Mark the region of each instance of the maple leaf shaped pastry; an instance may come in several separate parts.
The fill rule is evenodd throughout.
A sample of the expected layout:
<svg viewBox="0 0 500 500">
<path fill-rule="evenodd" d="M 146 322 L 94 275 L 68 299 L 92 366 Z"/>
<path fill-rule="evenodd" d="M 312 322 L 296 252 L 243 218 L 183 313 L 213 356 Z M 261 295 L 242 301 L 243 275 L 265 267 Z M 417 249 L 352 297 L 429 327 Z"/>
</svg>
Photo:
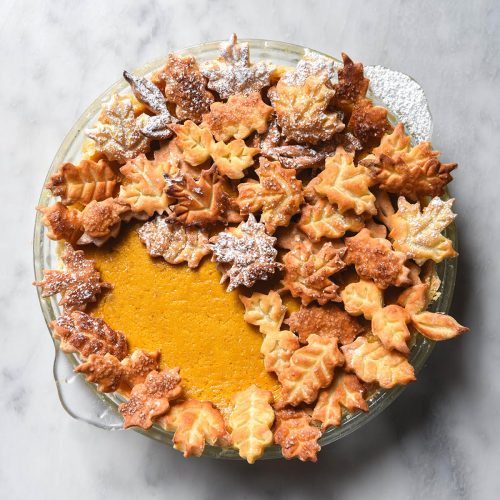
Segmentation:
<svg viewBox="0 0 500 500">
<path fill-rule="evenodd" d="M 301 306 L 300 310 L 292 313 L 289 318 L 285 321 L 293 332 L 298 334 L 300 342 L 306 344 L 308 337 L 312 334 L 317 334 L 323 337 L 330 338 L 335 337 L 342 344 L 350 343 L 365 330 L 358 320 L 334 304 L 327 304 L 323 306 L 311 305 L 307 307 Z"/>
<path fill-rule="evenodd" d="M 143 382 L 136 385 L 131 390 L 129 400 L 125 403 L 120 404 L 118 408 L 124 419 L 123 427 L 126 428 L 133 426 L 137 426 L 148 430 L 153 424 L 154 419 L 166 414 L 169 409 L 171 401 L 179 397 L 182 391 L 180 384 L 179 368 L 166 368 L 159 372 L 155 370 L 150 371 Z"/>
<path fill-rule="evenodd" d="M 170 140 L 164 144 L 157 150 L 154 153 L 154 161 L 161 165 L 164 174 L 173 177 L 186 174 L 195 177 L 199 176 L 200 172 L 200 168 L 194 167 L 185 160 L 182 150 L 177 144 L 176 140 Z"/>
<path fill-rule="evenodd" d="M 267 130 L 267 124 L 273 111 L 272 107 L 265 104 L 262 99 L 260 93 L 256 92 L 248 95 L 232 95 L 226 103 L 218 102 L 213 103 L 210 107 L 210 112 L 203 115 L 203 122 L 209 129 L 217 140 L 226 142 L 233 138 L 238 139 L 243 139 L 250 135 L 252 132 L 263 133 Z"/>
<path fill-rule="evenodd" d="M 72 244 L 76 244 L 83 232 L 81 220 L 81 211 L 64 205 L 59 201 L 48 207 L 41 206 L 37 207 L 38 212 L 43 213 L 42 222 L 48 229 L 46 234 L 49 239 L 54 240 L 65 240 Z"/>
<path fill-rule="evenodd" d="M 275 67 L 271 64 L 264 62 L 250 63 L 249 43 L 238 43 L 236 34 L 234 32 L 227 42 L 221 43 L 219 57 L 214 60 L 208 61 L 201 66 L 201 72 L 208 80 L 208 88 L 216 92 L 222 100 L 224 100 L 235 94 L 242 94 L 247 95 L 255 92 L 259 92 L 263 88 L 270 85 L 270 77 Z"/>
<path fill-rule="evenodd" d="M 295 171 L 283 168 L 279 162 L 269 162 L 266 158 L 261 158 L 259 167 L 256 171 L 259 177 L 259 182 L 254 182 L 239 183 L 238 188 L 239 194 L 237 202 L 243 215 L 253 212 L 262 211 L 261 220 L 265 225 L 269 234 L 273 234 L 277 227 L 289 225 L 292 215 L 298 212 L 303 201 L 302 182 L 296 178 Z"/>
<path fill-rule="evenodd" d="M 214 142 L 213 136 L 208 128 L 199 126 L 189 119 L 182 124 L 174 124 L 170 127 L 176 134 L 175 142 L 182 151 L 183 158 L 191 165 L 196 166 L 201 165 L 209 159 Z"/>
<path fill-rule="evenodd" d="M 382 238 L 373 238 L 368 229 L 363 228 L 356 236 L 345 238 L 345 242 L 347 249 L 344 260 L 347 265 L 354 264 L 356 271 L 361 278 L 373 280 L 378 287 L 384 289 L 390 286 L 402 286 L 410 284 L 409 273 L 409 268 L 404 265 L 407 258 L 406 254 L 399 251 L 394 251 L 389 241 Z"/>
<path fill-rule="evenodd" d="M 344 408 L 351 413 L 358 409 L 364 411 L 368 411 L 368 405 L 364 398 L 364 387 L 356 376 L 342 371 L 335 375 L 333 383 L 326 389 L 320 391 L 319 396 L 312 415 L 313 419 L 321 422 L 321 429 L 323 432 L 331 426 L 340 426 L 342 417 L 342 409 Z"/>
<path fill-rule="evenodd" d="M 174 54 L 169 54 L 167 59 L 166 66 L 152 75 L 152 83 L 156 85 L 164 94 L 167 101 L 176 105 L 175 114 L 181 120 L 191 120 L 197 123 L 201 122 L 203 114 L 209 111 L 210 106 L 214 101 L 214 97 L 212 93 L 205 88 L 206 81 L 199 69 L 196 59 L 192 56 L 181 56 Z"/>
<path fill-rule="evenodd" d="M 236 139 L 227 144 L 221 141 L 214 144 L 211 150 L 211 155 L 215 163 L 220 174 L 224 175 L 230 179 L 237 180 L 244 177 L 244 170 L 254 164 L 254 156 L 261 151 L 257 148 L 251 148 L 246 146 L 245 142 L 241 139 Z"/>
<path fill-rule="evenodd" d="M 404 290 L 398 297 L 397 304 L 403 307 L 411 314 L 419 313 L 425 310 L 430 300 L 429 293 L 430 286 L 426 283 L 419 283 Z"/>
<path fill-rule="evenodd" d="M 343 67 L 338 70 L 338 81 L 334 86 L 335 94 L 333 102 L 337 107 L 348 113 L 352 112 L 353 105 L 365 97 L 369 86 L 369 80 L 364 75 L 363 63 L 354 63 L 350 57 L 346 53 L 342 53 Z"/>
<path fill-rule="evenodd" d="M 458 254 L 453 248 L 452 242 L 440 233 L 453 221 L 456 216 L 451 209 L 454 199 L 444 201 L 437 197 L 433 198 L 421 212 L 419 202 L 411 204 L 402 197 L 398 198 L 398 211 L 390 217 L 391 230 L 389 237 L 393 239 L 393 245 L 396 250 L 403 252 L 420 266 L 429 259 L 437 263 L 449 257 L 453 257 Z"/>
<path fill-rule="evenodd" d="M 92 129 L 86 130 L 86 135 L 96 143 L 96 151 L 103 153 L 108 160 L 123 163 L 134 158 L 142 153 L 146 153 L 150 147 L 150 139 L 144 136 L 140 130 L 144 123 L 144 116 L 136 118 L 131 100 L 127 98 L 119 96 L 115 94 L 108 103 L 104 104 L 102 110 L 102 116 Z"/>
<path fill-rule="evenodd" d="M 145 122 L 141 129 L 142 134 L 152 139 L 163 140 L 170 138 L 172 133 L 168 126 L 170 124 L 177 121 L 176 118 L 172 117 L 168 109 L 166 100 L 159 88 L 151 81 L 143 77 L 134 75 L 124 70 L 123 78 L 128 82 L 136 98 L 148 108 L 155 116 L 145 118 Z"/>
<path fill-rule="evenodd" d="M 301 217 L 297 224 L 300 229 L 314 242 L 318 242 L 323 238 L 335 239 L 343 236 L 347 231 L 358 232 L 364 227 L 364 221 L 362 217 L 354 214 L 346 213 L 342 214 L 334 206 L 324 199 L 319 199 L 313 204 L 307 204 L 302 207 Z"/>
<path fill-rule="evenodd" d="M 375 196 L 370 192 L 369 187 L 371 183 L 371 179 L 367 169 L 360 165 L 354 166 L 354 156 L 346 152 L 342 147 L 338 147 L 333 157 L 327 157 L 325 164 L 325 168 L 318 176 L 318 180 L 314 185 L 314 189 L 318 195 L 326 197 L 330 203 L 336 204 L 341 214 L 351 209 L 358 215 L 365 213 L 376 214 L 377 210 L 375 206 Z"/>
<path fill-rule="evenodd" d="M 147 375 L 150 371 L 158 369 L 159 359 L 160 355 L 159 351 L 153 352 L 147 352 L 137 348 L 132 354 L 124 358 L 120 361 L 117 357 L 109 353 L 103 354 L 91 354 L 86 361 L 77 366 L 74 371 L 85 375 L 87 383 L 88 382 L 97 384 L 97 390 L 101 392 L 113 392 L 119 389 L 123 392 L 129 392 L 132 387 L 137 384 L 143 383 Z"/>
<path fill-rule="evenodd" d="M 375 312 L 383 308 L 383 292 L 374 282 L 370 280 L 361 279 L 357 282 L 348 284 L 340 293 L 345 308 L 348 313 L 353 316 L 358 316 L 363 315 L 366 320 L 371 320 Z"/>
<path fill-rule="evenodd" d="M 359 141 L 364 149 L 379 143 L 386 132 L 391 128 L 387 118 L 387 109 L 380 106 L 374 106 L 370 99 L 362 99 L 354 105 L 346 130 L 354 135 Z"/>
<path fill-rule="evenodd" d="M 247 221 L 242 223 L 236 228 L 231 228 L 212 237 L 208 246 L 213 251 L 213 260 L 220 264 L 223 271 L 222 282 L 229 278 L 228 292 L 241 285 L 251 287 L 259 280 L 266 280 L 278 270 L 282 269 L 282 264 L 276 262 L 277 251 L 274 247 L 276 239 L 266 233 L 264 225 L 257 222 L 251 213 Z"/>
<path fill-rule="evenodd" d="M 223 417 L 219 411 L 209 402 L 205 401 L 188 400 L 172 406 L 170 410 L 162 419 L 161 423 L 167 431 L 175 431 L 172 441 L 175 449 L 183 453 L 185 458 L 192 456 L 198 457 L 202 455 L 206 442 L 210 445 L 228 445 L 229 441 L 229 436 L 226 429 Z"/>
<path fill-rule="evenodd" d="M 65 314 L 59 317 L 50 324 L 55 338 L 60 340 L 60 349 L 64 352 L 79 352 L 85 359 L 94 354 L 101 355 L 111 354 L 121 361 L 128 354 L 128 346 L 126 338 L 123 333 L 112 329 L 105 321 L 99 318 L 94 318 L 81 311 L 75 311 Z"/>
<path fill-rule="evenodd" d="M 403 153 L 408 151 L 411 141 L 410 137 L 405 134 L 404 125 L 399 122 L 391 133 L 387 133 L 383 136 L 379 145 L 372 150 L 372 155 L 379 159 L 383 155 L 393 158 L 397 158 Z"/>
<path fill-rule="evenodd" d="M 295 406 L 304 402 L 309 404 L 316 400 L 319 390 L 331 384 L 335 367 L 343 364 L 344 358 L 337 345 L 337 338 L 322 337 L 316 334 L 310 334 L 307 340 L 308 344 L 296 350 L 291 356 L 289 366 L 279 373 L 278 377 L 282 387 L 283 402 Z"/>
<path fill-rule="evenodd" d="M 86 205 L 92 201 L 101 201 L 114 196 L 118 181 L 118 176 L 105 160 L 99 160 L 97 163 L 89 160 L 83 160 L 77 165 L 66 163 L 62 164 L 57 172 L 51 176 L 45 187 L 51 191 L 54 196 L 60 196 L 62 205 L 72 205 L 77 204 Z"/>
<path fill-rule="evenodd" d="M 289 366 L 290 360 L 292 355 L 300 346 L 297 336 L 291 332 L 286 330 L 281 331 L 274 331 L 265 334 L 260 351 L 264 358 L 264 366 L 267 372 L 274 372 L 279 376 L 280 373 Z"/>
<path fill-rule="evenodd" d="M 276 412 L 276 423 L 274 429 L 274 442 L 281 447 L 283 456 L 286 460 L 297 458 L 302 461 L 317 462 L 317 454 L 321 449 L 318 440 L 321 435 L 321 431 L 316 427 L 312 425 L 312 417 L 303 411 L 294 409 L 284 409 Z"/>
<path fill-rule="evenodd" d="M 64 265 L 64 270 L 44 270 L 44 280 L 33 282 L 35 286 L 41 287 L 42 291 L 42 297 L 48 297 L 61 292 L 63 298 L 59 301 L 59 305 L 63 306 L 65 312 L 77 310 L 84 310 L 88 303 L 95 302 L 99 294 L 104 290 L 113 286 L 100 280 L 100 274 L 95 265 L 95 260 L 89 259 L 85 259 L 83 251 L 79 250 L 75 251 L 71 245 L 66 242 L 60 258 Z"/>
<path fill-rule="evenodd" d="M 273 398 L 272 393 L 267 390 L 263 390 L 252 384 L 248 389 L 238 392 L 233 398 L 233 409 L 229 417 L 229 423 L 233 445 L 239 452 L 240 456 L 252 464 L 264 454 L 264 449 L 272 444 L 273 436 L 271 430 L 274 420 L 274 411 L 271 405 Z"/>
<path fill-rule="evenodd" d="M 338 113 L 326 111 L 335 93 L 331 85 L 331 78 L 333 74 L 333 61 L 319 55 L 308 53 L 304 57 L 291 72 L 287 72 L 278 82 L 276 86 L 270 89 L 268 94 L 276 113 L 277 121 L 282 130 L 283 135 L 289 140 L 304 143 L 316 144 L 330 139 L 345 128 Z"/>
<path fill-rule="evenodd" d="M 447 340 L 469 331 L 469 329 L 461 325 L 452 317 L 441 313 L 434 313 L 427 311 L 414 314 L 411 315 L 411 321 L 416 330 L 424 336 L 434 341 L 438 341 Z"/>
<path fill-rule="evenodd" d="M 403 354 L 386 349 L 376 337 L 369 339 L 364 336 L 360 336 L 353 343 L 342 346 L 341 349 L 345 357 L 345 369 L 356 374 L 358 378 L 367 383 L 377 382 L 382 388 L 389 389 L 397 385 L 405 385 L 415 380 L 414 369 Z"/>
<path fill-rule="evenodd" d="M 406 355 L 410 352 L 407 343 L 411 336 L 407 325 L 410 321 L 410 314 L 403 308 L 395 304 L 391 304 L 375 311 L 372 318 L 371 324 L 373 334 L 379 338 L 384 347 L 390 350 L 394 349 Z"/>
<path fill-rule="evenodd" d="M 261 333 L 266 334 L 279 331 L 286 312 L 286 308 L 282 303 L 281 296 L 276 291 L 272 290 L 267 294 L 259 293 L 255 292 L 249 297 L 241 295 L 239 297 L 245 308 L 244 320 L 251 324 L 258 326 Z"/>
<path fill-rule="evenodd" d="M 200 228 L 190 227 L 186 227 L 181 224 L 169 221 L 166 217 L 158 216 L 142 225 L 138 232 L 139 237 L 146 247 L 150 255 L 154 257 L 162 257 L 167 262 L 171 264 L 178 264 L 187 262 L 189 268 L 197 268 L 204 256 L 210 253 L 206 245 L 208 242 L 208 233 L 204 230 Z"/>
<path fill-rule="evenodd" d="M 322 305 L 331 300 L 341 301 L 337 291 L 338 286 L 328 278 L 345 267 L 342 257 L 344 251 L 336 248 L 331 242 L 325 243 L 318 249 L 299 242 L 287 253 L 283 257 L 283 263 L 285 267 L 285 274 L 282 283 L 285 289 L 289 290 L 293 297 L 297 297 L 302 300 L 302 304 L 306 305 L 315 300 Z"/>
<path fill-rule="evenodd" d="M 202 170 L 198 179 L 193 178 L 193 176 L 186 174 L 179 177 L 172 177 L 166 176 L 167 184 L 167 191 L 168 195 L 176 199 L 177 203 L 172 208 L 175 215 L 175 220 L 187 225 L 201 225 L 212 224 L 218 222 L 226 222 L 226 212 L 228 208 L 229 201 L 221 180 L 214 165 L 209 169 Z"/>
<path fill-rule="evenodd" d="M 120 188 L 119 198 L 127 202 L 133 212 L 138 213 L 145 212 L 148 216 L 152 216 L 155 212 L 160 214 L 164 212 L 171 201 L 165 191 L 166 184 L 164 176 L 164 168 L 162 163 L 156 161 L 148 160 L 146 156 L 142 154 L 127 162 L 120 170 L 124 177 L 123 183 Z"/>
</svg>

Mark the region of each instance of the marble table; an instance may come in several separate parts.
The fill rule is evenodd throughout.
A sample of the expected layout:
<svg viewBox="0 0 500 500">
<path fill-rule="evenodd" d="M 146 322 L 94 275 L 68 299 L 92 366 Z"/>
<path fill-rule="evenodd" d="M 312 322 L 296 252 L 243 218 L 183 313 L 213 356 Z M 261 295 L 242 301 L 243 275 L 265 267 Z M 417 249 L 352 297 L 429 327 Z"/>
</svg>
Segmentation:
<svg viewBox="0 0 500 500">
<path fill-rule="evenodd" d="M 3 0 L 0 22 L 1 98 L 0 138 L 3 208 L 1 212 L 0 363 L 0 496 L 5 499 L 84 498 L 276 499 L 323 498 L 385 498 L 500 499 L 500 401 L 499 280 L 500 217 L 494 202 L 499 186 L 498 176 L 500 6 L 495 0 L 462 1 L 404 1 L 353 2 L 309 0 L 195 1 L 50 1 Z M 470 334 L 437 347 L 418 380 L 386 412 L 359 431 L 323 450 L 316 465 L 281 460 L 250 465 L 205 459 L 185 461 L 179 453 L 132 432 L 104 432 L 69 418 L 58 402 L 51 371 L 53 351 L 40 311 L 32 281 L 31 249 L 34 208 L 47 169 L 62 138 L 89 102 L 118 78 L 124 68 L 133 68 L 174 48 L 227 37 L 234 30 L 243 37 L 270 38 L 298 43 L 337 55 L 343 50 L 367 64 L 381 64 L 413 75 L 426 90 L 435 121 L 433 141 L 446 160 L 460 163 L 451 191 L 458 197 L 459 271 L 453 311 L 459 321 L 472 329 Z"/>
</svg>

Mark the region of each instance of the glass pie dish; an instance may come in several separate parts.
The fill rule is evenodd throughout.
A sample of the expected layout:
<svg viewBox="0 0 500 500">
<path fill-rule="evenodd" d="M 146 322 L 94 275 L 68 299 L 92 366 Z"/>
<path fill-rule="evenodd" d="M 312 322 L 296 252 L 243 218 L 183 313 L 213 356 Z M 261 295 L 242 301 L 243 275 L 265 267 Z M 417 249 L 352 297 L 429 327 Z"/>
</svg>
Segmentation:
<svg viewBox="0 0 500 500">
<path fill-rule="evenodd" d="M 59 343 L 53 339 L 55 348 L 54 375 L 61 403 L 67 412 L 75 418 L 107 430 L 122 430 L 123 419 L 116 407 L 125 400 L 117 393 L 106 394 L 97 391 L 95 385 L 85 382 L 83 377 L 74 373 L 73 369 L 80 361 L 75 354 L 66 354 L 59 349 Z M 84 137 L 84 130 L 93 124 L 99 114 L 102 103 L 108 100 L 112 94 L 127 91 L 128 85 L 124 79 L 110 87 L 89 106 L 68 133 L 58 151 L 47 174 L 47 179 L 56 172 L 62 162 L 78 162 Z M 365 424 L 384 410 L 402 393 L 404 387 L 400 386 L 390 390 L 379 390 L 368 399 L 369 409 L 368 413 L 358 412 L 344 416 L 341 426 L 328 429 L 321 437 L 319 443 L 324 446 L 349 434 Z M 279 42 L 260 40 L 242 40 L 249 43 L 253 61 L 269 60 L 278 65 L 295 66 L 308 49 L 300 46 Z M 37 212 L 34 233 L 34 267 L 36 280 L 42 280 L 44 269 L 59 268 L 58 243 L 46 238 L 46 228 L 42 222 L 42 214 Z M 428 308 L 434 312 L 448 312 L 451 304 L 455 282 L 457 259 L 446 259 L 435 268 L 441 281 L 438 298 Z M 435 343 L 419 335 L 412 347 L 409 359 L 417 374 L 425 363 L 433 349 Z M 219 42 L 211 42 L 177 51 L 181 55 L 193 54 L 200 62 L 216 58 L 219 50 Z M 42 298 L 38 289 L 41 307 L 47 326 L 61 314 L 57 297 Z M 206 445 L 203 455 L 215 458 L 240 459 L 237 450 Z M 148 430 L 135 429 L 151 438 L 170 445 L 172 434 L 157 425 Z M 146 75 L 164 65 L 165 56 L 136 69 L 135 74 Z M 43 189 L 39 201 L 39 206 L 48 206 L 55 201 L 50 191 Z M 263 458 L 282 458 L 280 449 L 275 445 L 266 449 Z M 443 234 L 457 247 L 456 228 L 452 223 Z M 379 96 L 369 93 L 374 102 L 386 105 Z M 390 121 L 395 124 L 399 117 L 389 109 Z"/>
</svg>

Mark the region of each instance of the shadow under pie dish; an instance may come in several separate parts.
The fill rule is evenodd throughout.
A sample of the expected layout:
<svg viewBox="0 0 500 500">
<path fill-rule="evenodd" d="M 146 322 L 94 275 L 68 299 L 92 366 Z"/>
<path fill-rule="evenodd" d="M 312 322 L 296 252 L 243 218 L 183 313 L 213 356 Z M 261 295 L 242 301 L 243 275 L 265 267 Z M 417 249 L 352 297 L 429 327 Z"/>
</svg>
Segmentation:
<svg viewBox="0 0 500 500">
<path fill-rule="evenodd" d="M 422 367 L 436 341 L 466 331 L 445 314 L 451 302 L 456 270 L 454 217 L 444 189 L 456 164 L 442 164 L 428 142 L 413 140 L 391 112 L 384 109 L 381 97 L 371 94 L 361 65 L 344 56 L 343 63 L 295 45 L 253 40 L 238 43 L 234 37 L 229 42 L 205 44 L 176 53 L 128 74 L 92 104 L 68 135 L 55 158 L 42 193 L 35 230 L 35 271 L 44 315 L 56 340 L 56 377 L 63 405 L 74 415 L 106 429 L 129 426 L 163 442 L 171 442 L 186 455 L 254 459 L 282 457 L 315 460 L 319 448 L 351 432 L 385 409 Z M 92 407 L 82 409 L 73 389 L 92 396 Z M 60 374 L 67 357 L 79 375 Z M 246 43 L 253 53 L 250 63 Z"/>
</svg>

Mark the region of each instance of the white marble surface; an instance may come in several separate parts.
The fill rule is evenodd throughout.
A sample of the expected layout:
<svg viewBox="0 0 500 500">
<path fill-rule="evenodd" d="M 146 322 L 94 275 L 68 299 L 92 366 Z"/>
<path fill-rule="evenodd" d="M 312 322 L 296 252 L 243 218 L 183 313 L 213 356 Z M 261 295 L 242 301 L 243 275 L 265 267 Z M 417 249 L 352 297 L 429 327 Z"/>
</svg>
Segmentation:
<svg viewBox="0 0 500 500">
<path fill-rule="evenodd" d="M 1 212 L 0 363 L 0 496 L 6 499 L 113 498 L 246 498 L 383 498 L 500 499 L 500 381 L 499 228 L 500 217 L 493 202 L 499 189 L 498 172 L 500 6 L 497 1 L 397 1 L 357 2 L 308 0 L 196 1 L 63 1 L 39 2 L 3 0 L 0 21 L 1 100 L 0 131 L 1 169 L 4 205 Z M 179 454 L 134 432 L 104 432 L 71 419 L 59 405 L 51 373 L 53 352 L 32 286 L 31 244 L 35 205 L 48 165 L 66 132 L 91 100 L 120 76 L 122 69 L 135 67 L 174 48 L 225 37 L 234 30 L 244 37 L 268 38 L 300 43 L 338 56 L 341 50 L 368 64 L 381 64 L 413 75 L 426 90 L 435 119 L 434 142 L 446 159 L 461 164 L 451 190 L 458 198 L 460 257 L 454 312 L 458 319 L 472 329 L 470 334 L 438 347 L 416 383 L 411 386 L 389 410 L 358 432 L 323 450 L 317 465 L 280 461 L 261 463 L 254 466 L 205 459 L 186 461 Z"/>
</svg>

